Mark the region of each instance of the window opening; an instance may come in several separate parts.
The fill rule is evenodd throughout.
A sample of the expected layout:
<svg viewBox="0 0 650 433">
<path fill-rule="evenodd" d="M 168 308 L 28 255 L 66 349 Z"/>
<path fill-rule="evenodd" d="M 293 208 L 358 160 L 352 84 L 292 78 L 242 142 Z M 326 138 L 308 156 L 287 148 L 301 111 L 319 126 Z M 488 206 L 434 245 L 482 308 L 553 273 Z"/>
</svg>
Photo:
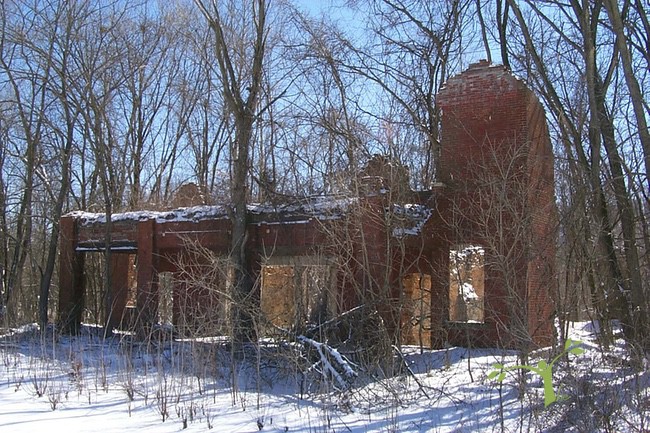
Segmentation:
<svg viewBox="0 0 650 433">
<path fill-rule="evenodd" d="M 404 290 L 404 294 L 401 323 L 402 323 L 402 343 L 429 347 L 431 343 L 431 276 L 427 274 L 417 273 L 412 273 L 404 276 L 402 282 Z"/>
<path fill-rule="evenodd" d="M 450 273 L 449 278 L 450 283 L 449 290 L 449 321 L 481 324 L 484 320 L 484 288 L 485 284 L 484 265 L 484 248 L 477 245 L 456 245 L 449 252 Z"/>
<path fill-rule="evenodd" d="M 172 324 L 173 316 L 173 296 L 174 280 L 172 272 L 162 272 L 158 274 L 159 299 L 158 312 L 158 321 L 162 324 Z"/>
<path fill-rule="evenodd" d="M 293 266 L 285 265 L 264 265 L 262 271 L 261 308 L 266 317 L 273 325 L 287 329 L 293 321 L 296 309 L 296 305 L 294 301 L 294 270 Z"/>
<path fill-rule="evenodd" d="M 317 258 L 309 257 L 282 257 L 269 259 L 262 267 L 262 281 L 260 297 L 261 309 L 266 319 L 273 325 L 285 329 L 294 328 L 301 329 L 308 323 L 320 323 L 330 318 L 336 309 L 335 301 L 331 288 L 333 278 L 331 265 L 321 263 Z"/>
<path fill-rule="evenodd" d="M 129 257 L 127 281 L 127 293 L 126 308 L 135 308 L 137 301 L 137 254 L 130 254 Z"/>
</svg>

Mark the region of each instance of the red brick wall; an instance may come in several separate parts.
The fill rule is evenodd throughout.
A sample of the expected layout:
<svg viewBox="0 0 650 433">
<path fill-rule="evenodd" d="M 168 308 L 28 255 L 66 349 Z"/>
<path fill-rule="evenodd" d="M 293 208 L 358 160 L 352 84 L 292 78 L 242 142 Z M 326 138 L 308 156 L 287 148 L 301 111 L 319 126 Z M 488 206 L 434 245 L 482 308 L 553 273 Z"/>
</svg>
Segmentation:
<svg viewBox="0 0 650 433">
<path fill-rule="evenodd" d="M 532 213 L 530 254 L 531 258 L 528 271 L 528 308 L 529 328 L 535 342 L 539 345 L 548 345 L 552 343 L 554 330 L 551 318 L 554 310 L 553 297 L 557 292 L 557 282 L 555 274 L 557 215 L 554 191 L 554 160 L 543 109 L 537 98 L 531 98 L 527 111 L 529 128 L 528 140 L 531 147 L 528 164 L 530 174 L 529 187 L 529 207 Z"/>
<path fill-rule="evenodd" d="M 516 337 L 515 327 L 524 327 L 535 344 L 548 344 L 552 338 L 552 304 L 549 294 L 554 288 L 553 271 L 554 243 L 553 158 L 547 132 L 543 109 L 531 91 L 502 67 L 480 62 L 449 81 L 439 95 L 437 101 L 442 110 L 442 143 L 439 179 L 445 184 L 451 205 L 442 218 L 449 226 L 449 244 L 478 244 L 486 246 L 485 324 L 447 324 L 449 341 L 453 344 L 499 345 L 515 347 L 527 347 L 529 342 Z M 505 262 L 511 271 L 503 273 L 499 269 Z M 520 303 L 512 302 L 513 297 L 520 299 Z M 514 288 L 509 294 L 506 287 Z"/>
<path fill-rule="evenodd" d="M 132 242 L 136 240 L 137 236 L 137 221 L 133 220 L 123 220 L 119 221 L 113 221 L 112 224 L 111 236 L 113 242 Z M 79 242 L 98 243 L 102 243 L 104 240 L 106 235 L 104 223 L 95 223 L 80 227 L 79 233 Z"/>
<path fill-rule="evenodd" d="M 274 215 L 280 222 L 272 222 L 264 216 L 249 223 L 247 250 L 251 276 L 259 275 L 262 261 L 270 255 L 305 255 L 321 253 L 339 259 L 340 312 L 373 299 L 389 301 L 377 307 L 388 328 L 399 326 L 399 315 L 394 314 L 392 302 L 400 299 L 399 287 L 405 272 L 420 272 L 431 276 L 431 343 L 436 348 L 445 344 L 495 346 L 517 346 L 511 334 L 513 323 L 522 317 L 535 344 L 548 344 L 552 338 L 552 304 L 549 294 L 555 290 L 553 267 L 555 216 L 553 193 L 553 158 L 546 128 L 543 109 L 532 93 L 502 67 L 479 63 L 462 74 L 450 79 L 436 100 L 442 109 L 442 144 L 439 178 L 446 186 L 435 188 L 428 203 L 435 209 L 421 237 L 410 237 L 404 244 L 390 236 L 384 216 L 388 203 L 385 195 L 379 194 L 364 198 L 344 218 L 325 222 L 307 218 L 303 221 L 282 220 L 282 215 Z M 175 257 L 189 238 L 217 254 L 228 255 L 231 223 L 226 217 L 190 222 L 118 221 L 113 224 L 113 241 L 134 241 L 138 248 L 138 308 L 146 322 L 155 319 L 158 298 L 156 272 L 175 271 Z M 449 324 L 449 245 L 465 243 L 486 246 L 485 289 L 485 324 Z M 74 317 L 79 307 L 75 303 L 82 288 L 72 267 L 82 265 L 74 251 L 78 229 L 78 241 L 104 240 L 104 228 L 101 224 L 82 226 L 71 219 L 62 221 L 61 315 Z M 504 278 L 490 261 L 489 248 L 512 247 L 522 255 L 511 264 L 515 270 L 517 293 L 525 302 L 519 311 L 513 310 L 505 290 Z M 521 215 L 503 214 L 499 220 L 487 218 L 493 210 L 488 179 L 501 177 L 504 166 L 508 168 L 506 196 Z M 190 296 L 192 305 L 212 305 L 207 294 L 195 290 Z M 502 229 L 504 243 L 494 245 L 493 236 Z M 515 227 L 526 221 L 524 236 Z M 175 305 L 175 316 L 180 316 L 179 305 Z"/>
</svg>

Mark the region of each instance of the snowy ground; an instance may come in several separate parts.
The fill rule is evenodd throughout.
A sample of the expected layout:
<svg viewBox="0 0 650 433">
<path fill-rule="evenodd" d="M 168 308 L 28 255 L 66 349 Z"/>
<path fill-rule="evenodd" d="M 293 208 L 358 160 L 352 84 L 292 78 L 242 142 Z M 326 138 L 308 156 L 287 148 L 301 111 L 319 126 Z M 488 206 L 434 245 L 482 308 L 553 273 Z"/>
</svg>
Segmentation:
<svg viewBox="0 0 650 433">
<path fill-rule="evenodd" d="M 585 353 L 557 363 L 553 377 L 554 387 L 564 398 L 545 409 L 542 382 L 538 376 L 529 373 L 525 392 L 520 393 L 514 371 L 501 383 L 487 378 L 495 362 L 509 366 L 517 364 L 515 353 L 493 350 L 467 350 L 460 348 L 420 353 L 416 348 L 406 348 L 403 355 L 411 370 L 390 379 L 376 379 L 362 372 L 351 387 L 344 391 L 334 390 L 330 381 L 302 381 L 294 351 L 269 345 L 259 352 L 251 351 L 247 360 L 234 362 L 224 346 L 203 341 L 170 341 L 148 345 L 136 344 L 118 336 L 103 340 L 97 328 L 85 327 L 82 336 L 74 337 L 48 335 L 42 340 L 34 326 L 8 332 L 0 338 L 0 431 L 141 432 L 211 431 L 224 432 L 382 432 L 568 431 L 583 432 L 599 431 L 650 432 L 650 379 L 648 371 L 640 372 L 629 367 L 627 354 L 620 345 L 604 353 L 595 345 L 592 325 L 578 322 L 571 330 L 571 337 L 584 342 Z M 550 351 L 541 351 L 530 363 L 550 357 Z"/>
</svg>

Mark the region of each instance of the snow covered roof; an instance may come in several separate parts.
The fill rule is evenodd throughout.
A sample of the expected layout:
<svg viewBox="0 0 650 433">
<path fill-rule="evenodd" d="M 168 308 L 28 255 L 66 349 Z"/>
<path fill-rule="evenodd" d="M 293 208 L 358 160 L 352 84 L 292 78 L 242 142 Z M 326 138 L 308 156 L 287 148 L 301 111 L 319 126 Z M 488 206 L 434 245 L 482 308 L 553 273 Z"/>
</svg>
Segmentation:
<svg viewBox="0 0 650 433">
<path fill-rule="evenodd" d="M 296 217 L 303 217 L 322 219 L 329 219 L 338 217 L 345 214 L 351 204 L 359 199 L 340 196 L 318 196 L 300 199 L 290 203 L 280 204 L 250 204 L 246 207 L 251 215 L 261 217 L 268 217 L 272 220 L 283 218 L 292 219 Z M 145 210 L 111 214 L 111 222 L 128 221 L 139 221 L 154 220 L 158 223 L 175 222 L 196 222 L 204 220 L 227 219 L 231 211 L 230 206 L 218 205 L 214 206 L 202 205 L 201 206 L 185 207 L 164 211 L 157 211 Z M 106 223 L 106 214 L 80 211 L 74 211 L 66 215 L 80 220 L 83 226 Z"/>
<path fill-rule="evenodd" d="M 337 219 L 349 213 L 351 206 L 358 203 L 360 199 L 343 196 L 316 196 L 297 200 L 291 203 L 277 204 L 249 204 L 247 208 L 253 224 L 306 222 L 311 219 L 324 220 Z M 197 222 L 207 220 L 227 219 L 231 211 L 230 207 L 222 205 L 213 206 L 201 205 L 202 206 L 185 207 L 164 211 L 143 210 L 111 214 L 111 222 L 129 221 L 133 222 L 153 220 L 160 224 L 175 222 Z M 431 216 L 432 211 L 429 207 L 419 204 L 394 204 L 386 209 L 387 213 L 392 211 L 394 218 L 393 237 L 415 236 L 421 234 L 422 228 Z M 106 214 L 75 211 L 65 215 L 78 219 L 82 226 L 100 225 L 106 223 Z"/>
<path fill-rule="evenodd" d="M 431 216 L 432 212 L 431 208 L 420 204 L 393 204 L 393 214 L 399 218 L 400 226 L 393 229 L 393 236 L 398 237 L 402 237 L 410 235 L 415 236 L 421 234 L 422 229 Z"/>
<path fill-rule="evenodd" d="M 343 196 L 315 196 L 298 199 L 292 203 L 272 204 L 252 204 L 248 206 L 248 210 L 254 215 L 297 216 L 306 216 L 324 219 L 334 217 L 340 217 L 348 211 L 351 205 L 358 202 L 358 198 Z"/>
<path fill-rule="evenodd" d="M 155 220 L 159 223 L 174 221 L 197 221 L 209 219 L 222 219 L 228 216 L 227 208 L 224 206 L 207 206 L 203 205 L 166 211 L 150 211 L 146 210 L 140 211 L 133 211 L 121 213 L 115 213 L 111 215 L 111 222 L 126 221 L 138 221 Z M 81 211 L 76 211 L 65 215 L 79 219 L 82 225 L 89 225 L 106 223 L 106 213 L 93 213 Z"/>
</svg>

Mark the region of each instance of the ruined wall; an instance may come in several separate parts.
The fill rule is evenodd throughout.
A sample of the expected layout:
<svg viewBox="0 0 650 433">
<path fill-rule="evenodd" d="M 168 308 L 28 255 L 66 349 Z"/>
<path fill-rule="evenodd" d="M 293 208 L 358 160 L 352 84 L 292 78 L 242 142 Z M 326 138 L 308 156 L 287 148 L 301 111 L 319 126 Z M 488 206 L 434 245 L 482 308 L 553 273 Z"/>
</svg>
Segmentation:
<svg viewBox="0 0 650 433">
<path fill-rule="evenodd" d="M 448 81 L 436 100 L 443 111 L 439 182 L 428 192 L 413 193 L 408 186 L 408 170 L 376 156 L 360 175 L 364 189 L 360 197 L 327 197 L 271 207 L 250 206 L 246 252 L 250 275 L 257 280 L 251 298 L 276 326 L 286 327 L 321 309 L 292 285 L 308 285 L 317 278 L 305 274 L 326 263 L 337 271 L 331 275 L 334 294 L 328 295 L 326 310 L 336 314 L 364 304 L 380 316 L 376 324 L 391 336 L 402 336 L 401 342 L 442 347 L 447 344 L 520 347 L 552 341 L 552 303 L 549 295 L 554 289 L 554 242 L 553 159 L 542 107 L 529 89 L 503 68 L 482 62 Z M 229 321 L 219 293 L 224 291 L 228 265 L 214 274 L 215 265 L 204 257 L 182 266 L 182 260 L 197 245 L 216 257 L 228 257 L 232 227 L 225 207 L 201 206 L 162 212 L 137 212 L 115 215 L 111 248 L 125 255 L 114 258 L 113 271 L 117 275 L 129 265 L 126 255 L 137 256 L 137 319 L 145 328 L 157 322 L 159 299 L 158 274 L 165 271 L 165 285 L 174 284 L 173 323 L 190 328 L 200 326 L 214 331 Z M 104 248 L 105 222 L 103 215 L 77 213 L 61 219 L 60 319 L 70 331 L 78 328 L 83 306 L 83 254 Z M 479 301 L 466 292 L 467 305 L 458 305 L 462 294 L 459 284 L 450 282 L 450 250 L 465 245 L 481 246 L 485 251 L 479 268 L 469 271 Z M 113 278 L 115 316 L 109 326 L 117 326 L 125 308 L 126 278 Z M 286 267 L 298 257 L 313 260 L 311 269 Z M 358 330 L 364 337 L 375 331 L 372 324 Z M 316 298 L 326 293 L 322 288 L 313 291 Z M 286 264 L 272 261 L 278 257 L 286 258 Z M 503 273 L 504 265 L 514 272 Z"/>
<path fill-rule="evenodd" d="M 483 324 L 448 324 L 449 340 L 457 344 L 469 341 L 479 345 L 492 345 L 497 341 L 506 346 L 523 348 L 535 344 L 547 344 L 552 336 L 550 315 L 552 303 L 549 294 L 554 290 L 553 269 L 554 245 L 552 241 L 554 225 L 553 176 L 553 159 L 542 107 L 529 89 L 502 67 L 481 62 L 471 66 L 467 71 L 449 80 L 436 99 L 442 110 L 442 147 L 439 180 L 445 184 L 450 206 L 442 217 L 448 226 L 449 245 L 465 244 L 482 245 L 485 249 L 485 319 Z M 442 296 L 445 288 L 439 287 Z"/>
</svg>

